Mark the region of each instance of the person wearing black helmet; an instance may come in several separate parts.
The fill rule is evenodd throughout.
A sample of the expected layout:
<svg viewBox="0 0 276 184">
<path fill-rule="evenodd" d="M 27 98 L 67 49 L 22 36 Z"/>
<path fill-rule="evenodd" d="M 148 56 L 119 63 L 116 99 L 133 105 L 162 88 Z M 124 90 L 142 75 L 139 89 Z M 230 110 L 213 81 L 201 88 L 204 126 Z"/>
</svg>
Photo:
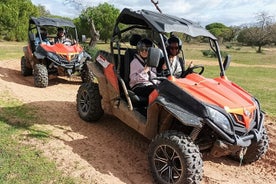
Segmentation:
<svg viewBox="0 0 276 184">
<path fill-rule="evenodd" d="M 72 44 L 70 39 L 66 37 L 65 32 L 65 30 L 61 27 L 60 26 L 57 30 L 57 35 L 54 39 L 54 42 L 57 43 L 61 43 L 66 45 L 70 45 Z"/>
<path fill-rule="evenodd" d="M 172 36 L 168 39 L 167 44 L 168 44 L 167 49 L 168 56 L 169 62 L 169 68 L 170 74 L 176 77 L 177 78 L 181 77 L 184 70 L 184 60 L 177 55 L 180 53 L 182 47 L 182 43 L 180 39 L 179 38 L 175 36 Z M 164 71 L 168 70 L 167 65 L 163 62 L 161 71 L 162 70 Z"/>
<path fill-rule="evenodd" d="M 62 27 L 58 27 L 60 28 L 57 28 L 57 35 L 54 40 L 55 43 L 63 43 L 66 37 L 65 36 L 65 32 L 63 28 Z"/>
<path fill-rule="evenodd" d="M 148 48 L 153 46 L 153 42 L 146 38 L 141 40 L 137 43 L 137 54 L 135 54 L 134 59 L 131 61 L 130 66 L 130 74 L 129 76 L 130 80 L 129 85 L 130 87 L 134 92 L 136 94 L 139 96 L 147 97 L 148 99 L 149 94 L 155 89 L 150 79 L 156 77 L 156 68 L 153 68 L 146 65 L 146 60 L 148 56 Z"/>
</svg>

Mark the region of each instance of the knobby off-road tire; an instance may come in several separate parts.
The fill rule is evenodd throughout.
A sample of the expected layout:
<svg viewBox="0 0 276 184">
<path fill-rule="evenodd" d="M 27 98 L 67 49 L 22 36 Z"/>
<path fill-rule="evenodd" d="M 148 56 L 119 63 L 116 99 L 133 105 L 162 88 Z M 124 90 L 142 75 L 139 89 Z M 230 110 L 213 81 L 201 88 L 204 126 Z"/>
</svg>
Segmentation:
<svg viewBox="0 0 276 184">
<path fill-rule="evenodd" d="M 83 83 L 86 83 L 93 82 L 94 78 L 94 76 L 92 72 L 92 71 L 89 70 L 86 62 L 83 66 L 82 70 L 81 71 L 81 78 Z"/>
<path fill-rule="evenodd" d="M 104 112 L 101 105 L 101 97 L 99 91 L 98 84 L 89 82 L 91 83 L 84 83 L 79 87 L 77 95 L 77 108 L 79 115 L 81 118 L 82 119 L 89 122 L 98 120 L 103 116 Z"/>
<path fill-rule="evenodd" d="M 23 57 L 22 55 L 21 60 L 21 74 L 24 76 L 28 76 L 32 75 L 32 68 L 27 67 L 27 61 L 24 55 Z"/>
<path fill-rule="evenodd" d="M 35 64 L 34 67 L 34 85 L 37 87 L 44 88 L 48 86 L 48 72 L 46 66 L 42 64 Z"/>
<path fill-rule="evenodd" d="M 180 132 L 174 131 L 168 131 L 156 136 L 152 141 L 149 148 L 149 152 L 148 157 L 150 169 L 154 179 L 156 183 L 163 184 L 171 184 L 169 183 L 182 184 L 198 183 L 202 180 L 203 170 L 203 163 L 199 149 L 192 141 L 189 137 L 184 134 Z"/>
<path fill-rule="evenodd" d="M 258 160 L 267 152 L 269 145 L 269 139 L 265 127 L 263 127 L 262 137 L 261 138 L 258 142 L 255 140 L 253 140 L 251 144 L 247 149 L 246 153 L 243 158 L 242 163 L 249 164 Z M 234 158 L 236 161 L 240 161 L 239 154 L 240 153 L 236 153 L 236 154 L 234 157 Z"/>
</svg>

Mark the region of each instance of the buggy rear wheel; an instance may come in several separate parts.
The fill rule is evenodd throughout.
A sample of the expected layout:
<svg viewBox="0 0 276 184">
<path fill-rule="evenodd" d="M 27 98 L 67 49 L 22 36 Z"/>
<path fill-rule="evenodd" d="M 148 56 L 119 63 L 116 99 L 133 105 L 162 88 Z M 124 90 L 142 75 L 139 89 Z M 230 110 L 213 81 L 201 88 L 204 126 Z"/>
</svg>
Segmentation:
<svg viewBox="0 0 276 184">
<path fill-rule="evenodd" d="M 77 95 L 77 108 L 80 118 L 86 121 L 96 121 L 100 119 L 103 116 L 104 112 L 101 105 L 101 97 L 99 91 L 98 84 L 94 83 L 84 83 L 79 87 Z"/>
<path fill-rule="evenodd" d="M 148 156 L 150 169 L 154 179 L 157 183 L 164 184 L 177 183 L 175 184 L 190 183 L 199 183 L 202 179 L 202 171 L 203 163 L 199 149 L 192 141 L 189 137 L 180 132 L 174 131 L 168 131 L 157 136 L 150 145 L 149 150 L 149 154 Z"/>
<path fill-rule="evenodd" d="M 44 88 L 48 86 L 48 72 L 46 66 L 42 64 L 35 64 L 34 67 L 34 85 L 37 87 Z"/>
<path fill-rule="evenodd" d="M 21 74 L 24 76 L 28 76 L 32 75 L 32 68 L 29 68 L 27 65 L 27 61 L 24 55 L 23 57 L 22 55 L 21 60 Z"/>
</svg>

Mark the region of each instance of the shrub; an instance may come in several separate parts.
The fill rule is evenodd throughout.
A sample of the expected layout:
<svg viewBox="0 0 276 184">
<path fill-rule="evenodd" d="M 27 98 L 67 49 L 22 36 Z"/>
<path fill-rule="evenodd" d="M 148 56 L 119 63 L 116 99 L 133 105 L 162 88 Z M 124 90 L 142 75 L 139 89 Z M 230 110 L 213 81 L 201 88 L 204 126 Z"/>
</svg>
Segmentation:
<svg viewBox="0 0 276 184">
<path fill-rule="evenodd" d="M 217 55 L 211 50 L 203 50 L 201 51 L 203 55 L 203 56 L 208 57 L 212 57 L 210 58 L 217 57 Z M 228 54 L 228 53 L 224 51 L 220 51 L 222 57 L 226 57 Z"/>
</svg>

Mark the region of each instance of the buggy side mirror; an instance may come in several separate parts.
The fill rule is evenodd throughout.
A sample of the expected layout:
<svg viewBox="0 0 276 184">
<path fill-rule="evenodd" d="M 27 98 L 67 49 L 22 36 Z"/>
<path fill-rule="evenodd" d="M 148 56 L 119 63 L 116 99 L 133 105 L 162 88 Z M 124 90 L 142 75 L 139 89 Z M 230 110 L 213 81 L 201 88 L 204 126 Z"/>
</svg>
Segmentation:
<svg viewBox="0 0 276 184">
<path fill-rule="evenodd" d="M 82 35 L 81 39 L 82 37 L 82 41 L 83 43 L 86 42 L 86 35 Z"/>
<path fill-rule="evenodd" d="M 230 65 L 231 60 L 231 56 L 229 55 L 228 54 L 225 58 L 224 63 L 223 61 L 223 66 L 224 70 L 227 70 Z"/>
<path fill-rule="evenodd" d="M 153 67 L 157 67 L 159 63 L 160 57 L 161 52 L 159 48 L 150 47 L 148 50 L 147 66 Z"/>
</svg>

